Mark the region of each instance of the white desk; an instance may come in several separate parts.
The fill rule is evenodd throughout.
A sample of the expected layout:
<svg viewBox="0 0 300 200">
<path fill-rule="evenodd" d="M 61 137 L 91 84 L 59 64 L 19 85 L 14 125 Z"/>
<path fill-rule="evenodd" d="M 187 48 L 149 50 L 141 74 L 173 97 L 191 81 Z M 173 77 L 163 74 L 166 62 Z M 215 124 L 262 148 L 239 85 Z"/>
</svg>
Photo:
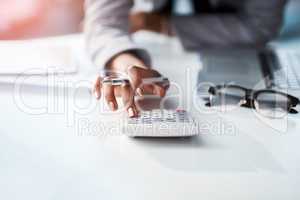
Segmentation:
<svg viewBox="0 0 300 200">
<path fill-rule="evenodd" d="M 22 92 L 24 105 L 17 101 L 14 94 L 14 87 L 9 84 L 0 84 L 1 121 L 0 130 L 0 199 L 13 200 L 25 199 L 40 200 L 58 200 L 71 199 L 75 200 L 98 199 L 120 199 L 136 200 L 145 199 L 196 200 L 203 199 L 207 200 L 258 199 L 265 200 L 300 199 L 300 177 L 299 173 L 300 167 L 300 121 L 299 116 L 292 116 L 286 121 L 275 121 L 267 122 L 257 118 L 251 110 L 241 108 L 230 113 L 198 114 L 188 99 L 191 91 L 185 91 L 183 107 L 192 110 L 203 123 L 207 123 L 211 130 L 197 137 L 186 139 L 133 139 L 118 135 L 109 135 L 107 130 L 118 133 L 117 127 L 122 121 L 122 114 L 104 115 L 99 112 L 100 103 L 96 104 L 87 91 L 75 95 L 75 100 L 67 95 L 59 95 L 55 98 L 47 97 L 47 90 L 42 87 L 26 87 Z M 166 40 L 162 40 L 156 44 L 150 44 L 143 40 L 154 53 L 157 59 L 153 62 L 155 66 L 160 66 L 162 72 L 179 85 L 184 88 L 188 82 L 183 75 L 186 66 L 190 66 L 191 85 L 195 88 L 196 74 L 199 67 L 196 55 L 183 53 L 171 47 L 177 44 Z M 28 106 L 46 108 L 46 112 L 39 110 L 41 114 L 30 114 L 25 110 Z M 218 135 L 217 133 L 223 126 L 233 128 L 233 135 Z M 78 107 L 91 107 L 80 114 L 75 112 L 74 101 Z M 287 131 L 279 132 L 270 127 L 281 128 L 288 124 Z M 88 121 L 89 129 L 84 128 Z"/>
</svg>

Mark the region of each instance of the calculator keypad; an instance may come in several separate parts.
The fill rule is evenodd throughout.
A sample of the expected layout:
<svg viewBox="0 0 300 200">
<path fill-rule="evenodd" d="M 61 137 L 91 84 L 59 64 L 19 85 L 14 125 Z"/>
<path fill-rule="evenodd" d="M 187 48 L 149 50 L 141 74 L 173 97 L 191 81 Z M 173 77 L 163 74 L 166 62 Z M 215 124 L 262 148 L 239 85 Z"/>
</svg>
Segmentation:
<svg viewBox="0 0 300 200">
<path fill-rule="evenodd" d="M 188 123 L 191 121 L 189 116 L 188 116 L 186 111 L 182 110 L 154 110 L 150 111 L 143 111 L 141 112 L 139 117 L 137 118 L 131 118 L 128 120 L 128 124 L 144 124 L 163 123 Z"/>
</svg>

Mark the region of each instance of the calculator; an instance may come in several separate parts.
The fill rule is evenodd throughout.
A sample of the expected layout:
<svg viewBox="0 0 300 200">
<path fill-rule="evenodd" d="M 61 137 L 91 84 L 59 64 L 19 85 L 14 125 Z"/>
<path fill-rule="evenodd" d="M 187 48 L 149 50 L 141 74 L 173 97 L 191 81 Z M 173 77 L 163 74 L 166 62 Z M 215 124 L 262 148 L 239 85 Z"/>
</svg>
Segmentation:
<svg viewBox="0 0 300 200">
<path fill-rule="evenodd" d="M 122 130 L 125 135 L 132 137 L 186 137 L 193 136 L 198 134 L 197 127 L 196 123 L 194 119 L 187 111 L 183 110 L 174 110 L 156 109 L 149 111 L 141 111 L 139 117 L 135 118 L 128 118 L 126 123 L 124 125 Z"/>
</svg>

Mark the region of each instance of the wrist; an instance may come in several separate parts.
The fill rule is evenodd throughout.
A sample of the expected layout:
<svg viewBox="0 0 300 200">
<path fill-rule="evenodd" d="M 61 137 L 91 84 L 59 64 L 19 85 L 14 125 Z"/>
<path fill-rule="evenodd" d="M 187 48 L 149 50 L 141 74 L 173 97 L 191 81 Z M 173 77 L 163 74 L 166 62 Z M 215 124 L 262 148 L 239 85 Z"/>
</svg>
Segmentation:
<svg viewBox="0 0 300 200">
<path fill-rule="evenodd" d="M 131 53 L 127 52 L 128 53 L 123 53 L 119 54 L 112 58 L 108 64 L 107 63 L 106 69 L 117 72 L 121 72 L 122 73 L 127 72 L 127 71 L 130 67 L 135 66 L 143 68 L 148 68 L 142 60 L 135 55 Z"/>
</svg>

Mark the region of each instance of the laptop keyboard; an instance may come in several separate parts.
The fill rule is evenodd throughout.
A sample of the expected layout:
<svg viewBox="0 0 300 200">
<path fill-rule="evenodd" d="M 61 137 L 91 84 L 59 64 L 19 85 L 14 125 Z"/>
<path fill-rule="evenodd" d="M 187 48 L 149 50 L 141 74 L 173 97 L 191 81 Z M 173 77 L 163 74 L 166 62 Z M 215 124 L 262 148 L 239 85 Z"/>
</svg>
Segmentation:
<svg viewBox="0 0 300 200">
<path fill-rule="evenodd" d="M 281 67 L 280 70 L 274 71 L 273 76 L 274 74 L 274 85 L 279 88 L 286 89 L 288 88 L 293 89 L 300 89 L 300 54 L 295 52 L 282 51 L 277 53 L 278 59 L 280 63 Z"/>
</svg>

